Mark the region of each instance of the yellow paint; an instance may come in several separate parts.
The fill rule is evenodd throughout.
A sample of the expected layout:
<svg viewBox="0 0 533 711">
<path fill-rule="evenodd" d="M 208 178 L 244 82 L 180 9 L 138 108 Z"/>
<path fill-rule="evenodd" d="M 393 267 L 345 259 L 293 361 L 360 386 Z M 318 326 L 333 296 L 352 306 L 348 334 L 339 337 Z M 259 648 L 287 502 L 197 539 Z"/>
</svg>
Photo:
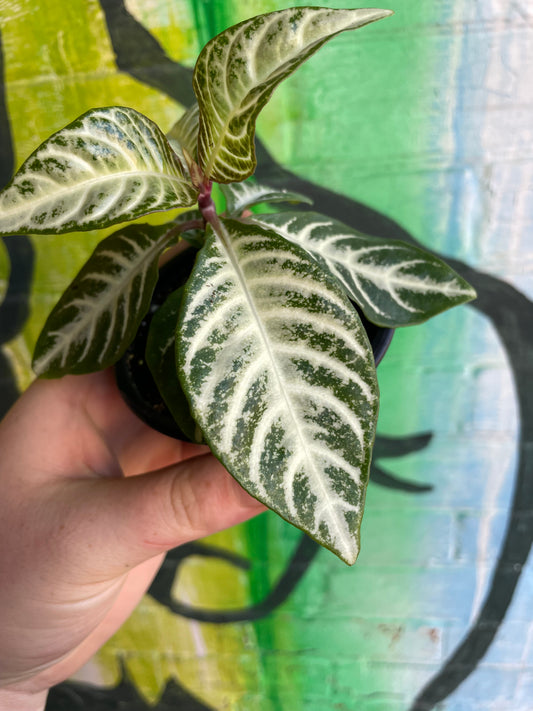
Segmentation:
<svg viewBox="0 0 533 711">
<path fill-rule="evenodd" d="M 23 335 L 19 336 L 2 349 L 9 361 L 16 380 L 18 389 L 23 392 L 31 383 L 35 377 L 32 372 L 31 367 L 31 353 Z"/>
<path fill-rule="evenodd" d="M 129 12 L 156 38 L 170 58 L 187 66 L 193 67 L 200 49 L 197 43 L 196 29 L 190 3 L 178 2 L 174 0 L 126 0 L 125 4 Z"/>
<path fill-rule="evenodd" d="M 156 121 L 165 132 L 184 110 L 179 105 L 126 75 L 117 72 L 112 49 L 99 3 L 94 0 L 73 0 L 68 3 L 45 3 L 41 0 L 11 0 L 3 10 L 1 18 L 6 68 L 7 101 L 17 166 L 47 137 L 94 106 L 124 105 L 133 107 Z M 53 236 L 38 236 L 33 239 L 35 250 L 35 273 L 30 305 L 33 318 L 27 323 L 23 336 L 27 350 L 31 351 L 46 317 L 60 295 L 90 254 L 99 240 L 116 230 L 116 226 L 108 230 Z M 15 360 L 20 349 L 13 345 L 6 349 Z M 176 213 L 167 213 L 154 218 L 156 222 L 170 218 Z M 152 220 L 143 217 L 140 222 Z"/>
<path fill-rule="evenodd" d="M 247 693 L 260 687 L 261 662 L 258 652 L 253 625 L 249 623 L 226 625 L 206 624 L 176 616 L 147 596 L 133 616 L 98 655 L 105 684 L 116 685 L 120 678 L 120 657 L 137 688 L 149 703 L 156 704 L 170 678 L 174 678 L 193 695 L 220 711 L 240 709 Z M 182 566 L 172 591 L 175 598 L 190 605 L 211 609 L 223 609 L 240 608 L 250 604 L 247 574 L 225 562 L 199 557 L 190 557 Z M 211 537 L 205 542 L 243 554 L 243 538 L 238 527 Z"/>
</svg>

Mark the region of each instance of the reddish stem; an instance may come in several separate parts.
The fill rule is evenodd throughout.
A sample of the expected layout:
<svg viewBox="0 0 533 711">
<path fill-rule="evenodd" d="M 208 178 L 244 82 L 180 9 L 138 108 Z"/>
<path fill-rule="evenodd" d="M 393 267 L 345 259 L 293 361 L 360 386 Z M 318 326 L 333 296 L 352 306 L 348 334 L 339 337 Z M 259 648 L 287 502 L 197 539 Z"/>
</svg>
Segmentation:
<svg viewBox="0 0 533 711">
<path fill-rule="evenodd" d="M 226 232 L 222 224 L 216 211 L 216 207 L 211 195 L 212 189 L 212 182 L 210 181 L 202 185 L 198 200 L 199 208 L 205 221 L 210 224 L 216 235 L 224 242 L 226 241 L 227 237 Z"/>
<path fill-rule="evenodd" d="M 204 219 L 208 222 L 212 224 L 215 219 L 216 221 L 216 208 L 212 196 L 212 182 L 208 181 L 201 186 L 201 190 L 198 197 L 198 205 Z"/>
</svg>

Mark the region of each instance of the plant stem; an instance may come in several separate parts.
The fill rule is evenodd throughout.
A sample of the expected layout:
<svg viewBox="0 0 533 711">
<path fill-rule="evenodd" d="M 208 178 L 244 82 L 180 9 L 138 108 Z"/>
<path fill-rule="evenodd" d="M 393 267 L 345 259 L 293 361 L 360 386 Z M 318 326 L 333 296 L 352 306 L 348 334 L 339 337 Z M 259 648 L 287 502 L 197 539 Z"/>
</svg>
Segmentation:
<svg viewBox="0 0 533 711">
<path fill-rule="evenodd" d="M 217 213 L 215 204 L 212 198 L 212 182 L 210 181 L 202 185 L 202 188 L 198 198 L 198 205 L 203 217 L 205 221 L 211 225 L 216 235 L 220 237 L 223 241 L 226 233 Z"/>
<path fill-rule="evenodd" d="M 214 215 L 216 215 L 216 208 L 212 196 L 212 181 L 208 181 L 202 184 L 198 199 L 198 205 L 203 217 L 204 217 L 205 221 L 211 223 Z"/>
<path fill-rule="evenodd" d="M 179 224 L 177 224 L 174 229 L 178 232 L 185 232 L 190 230 L 199 229 L 204 229 L 204 222 L 199 219 L 193 219 Z"/>
<path fill-rule="evenodd" d="M 189 221 L 175 225 L 166 233 L 166 236 L 169 240 L 174 237 L 182 234 L 182 233 L 192 229 L 200 229 L 204 226 L 200 220 L 191 220 Z"/>
</svg>

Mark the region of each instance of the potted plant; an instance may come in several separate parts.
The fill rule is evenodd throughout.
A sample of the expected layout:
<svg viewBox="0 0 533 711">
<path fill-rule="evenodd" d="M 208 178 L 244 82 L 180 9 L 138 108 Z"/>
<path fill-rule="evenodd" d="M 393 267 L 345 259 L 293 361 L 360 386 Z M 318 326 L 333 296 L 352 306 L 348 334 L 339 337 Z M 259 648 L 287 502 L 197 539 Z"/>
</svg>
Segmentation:
<svg viewBox="0 0 533 711">
<path fill-rule="evenodd" d="M 129 107 L 94 108 L 51 136 L 27 159 L 0 196 L 0 234 L 54 234 L 108 227 L 158 211 L 186 209 L 165 225 L 132 224 L 103 239 L 53 309 L 39 337 L 34 354 L 34 371 L 43 378 L 83 373 L 110 367 L 124 355 L 148 310 L 157 281 L 159 258 L 179 241 L 190 241 L 196 252 L 178 260 L 179 277 L 152 322 L 147 339 L 147 360 L 162 396 L 181 430 L 193 441 L 204 441 L 247 491 L 350 564 L 355 561 L 378 410 L 378 391 L 373 353 L 358 311 L 378 327 L 393 328 L 414 324 L 475 297 L 475 291 L 443 262 L 416 247 L 361 234 L 335 221 L 310 211 L 251 214 L 249 209 L 261 203 L 306 201 L 305 197 L 250 182 L 256 166 L 254 139 L 256 118 L 278 84 L 332 37 L 390 15 L 389 10 L 300 7 L 263 14 L 235 25 L 208 42 L 199 55 L 192 80 L 198 103 L 186 111 L 167 136 L 149 119 Z M 226 203 L 225 213 L 218 215 L 212 193 L 214 183 L 220 184 Z"/>
</svg>

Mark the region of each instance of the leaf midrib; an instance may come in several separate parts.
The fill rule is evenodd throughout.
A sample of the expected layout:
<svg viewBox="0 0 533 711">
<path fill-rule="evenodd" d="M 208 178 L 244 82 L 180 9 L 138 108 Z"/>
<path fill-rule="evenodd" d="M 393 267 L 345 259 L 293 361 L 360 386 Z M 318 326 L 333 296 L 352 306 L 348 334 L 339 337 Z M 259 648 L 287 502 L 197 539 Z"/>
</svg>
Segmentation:
<svg viewBox="0 0 533 711">
<path fill-rule="evenodd" d="M 235 272 L 258 329 L 269 359 L 272 365 L 272 369 L 281 394 L 295 428 L 305 458 L 314 474 L 314 479 L 323 494 L 322 500 L 327 502 L 327 507 L 330 511 L 329 523 L 335 520 L 335 516 L 331 516 L 331 504 L 328 493 L 313 461 L 309 456 L 307 447 L 298 422 L 294 416 L 292 400 L 287 396 L 275 357 L 270 346 L 270 342 L 257 310 L 252 294 L 248 290 L 245 276 L 240 266 L 236 255 L 233 249 L 230 236 L 224 224 L 220 222 L 222 234 L 217 235 L 216 230 L 213 230 L 220 241 L 229 258 L 231 264 Z M 341 529 L 337 528 L 339 536 L 344 539 Z M 342 540 L 348 549 L 346 541 Z"/>
<path fill-rule="evenodd" d="M 359 276 L 368 280 L 377 288 L 382 291 L 378 282 L 383 282 L 384 277 L 389 290 L 405 289 L 417 294 L 444 292 L 452 296 L 469 294 L 468 290 L 460 287 L 452 288 L 457 280 L 451 279 L 444 284 L 433 282 L 434 288 L 421 280 L 408 275 L 402 274 L 401 270 L 424 261 L 419 258 L 413 257 L 402 261 L 393 265 L 389 268 L 364 264 L 360 261 L 355 259 L 355 254 L 345 263 L 337 256 L 338 252 L 330 243 L 321 247 L 321 240 L 308 237 L 301 241 L 294 237 L 286 225 L 272 225 L 267 221 L 261 221 L 259 217 L 256 221 L 268 228 L 272 228 L 279 234 L 293 243 L 302 247 L 312 256 L 317 255 L 326 262 L 332 265 L 341 281 L 348 283 L 347 279 L 342 272 L 338 272 L 338 267 L 343 267 L 353 271 Z M 400 249 L 401 245 L 387 245 L 383 244 L 369 247 L 358 247 L 356 252 L 366 253 L 386 249 L 391 250 Z M 336 239 L 351 238 L 351 235 L 330 235 Z M 318 226 L 329 227 L 333 223 L 323 223 Z"/>
<path fill-rule="evenodd" d="M 205 172 L 207 176 L 210 176 L 220 150 L 223 144 L 227 131 L 232 120 L 241 112 L 244 116 L 247 113 L 253 113 L 253 109 L 257 104 L 257 100 L 248 112 L 241 111 L 237 108 L 230 112 L 227 119 L 222 125 L 222 129 L 219 133 L 219 137 L 211 152 L 211 157 L 206 167 Z M 247 97 L 250 95 L 251 91 L 270 81 L 274 75 L 281 75 L 280 81 L 285 77 L 284 68 L 296 57 L 303 52 L 296 52 L 289 57 L 282 65 L 274 70 L 271 70 L 267 77 L 250 86 L 247 90 L 245 95 L 239 100 L 239 106 L 242 106 Z M 327 40 L 323 38 L 310 45 L 308 45 L 304 53 L 312 50 L 319 43 Z M 345 30 L 340 30 L 333 35 L 326 37 L 329 39 Z M 225 79 L 227 75 L 227 67 L 224 66 Z M 213 101 L 210 105 L 214 105 Z M 208 91 L 211 95 L 211 90 Z"/>
<path fill-rule="evenodd" d="M 352 268 L 357 275 L 366 279 L 374 284 L 380 290 L 379 282 L 385 281 L 388 291 L 395 291 L 401 289 L 409 291 L 413 293 L 422 294 L 435 292 L 462 295 L 469 291 L 459 288 L 449 288 L 454 286 L 454 280 L 449 280 L 443 284 L 436 281 L 429 283 L 420 278 L 419 279 L 408 276 L 403 277 L 399 271 L 423 260 L 413 260 L 401 262 L 389 268 L 389 269 L 382 267 L 373 268 L 369 265 L 361 266 L 361 262 L 347 262 L 348 266 Z M 323 253 L 325 259 L 334 262 L 336 270 L 338 265 L 344 266 L 340 259 L 331 257 L 325 250 Z"/>
<path fill-rule="evenodd" d="M 73 192 L 73 190 L 81 189 L 85 186 L 110 181 L 118 181 L 125 177 L 134 177 L 138 176 L 151 177 L 156 177 L 162 180 L 166 180 L 172 183 L 189 185 L 186 179 L 166 174 L 153 171 L 148 172 L 144 171 L 139 173 L 128 171 L 130 172 L 115 173 L 97 177 L 71 185 L 67 185 L 63 188 L 54 192 L 50 195 L 45 195 L 34 199 L 30 204 L 34 206 L 39 205 L 48 201 L 55 200 L 59 197 Z M 16 204 L 6 209 L 2 208 L 2 214 L 7 215 L 28 210 L 28 202 L 21 202 L 20 206 Z M 14 188 L 16 184 L 11 185 Z"/>
<path fill-rule="evenodd" d="M 115 296 L 117 292 L 121 293 L 124 291 L 122 287 L 115 287 L 108 290 L 103 299 L 102 307 L 98 311 L 98 316 L 91 318 L 83 318 L 79 321 L 71 321 L 73 328 L 68 332 L 70 336 L 69 343 L 77 339 L 89 323 L 99 320 L 104 313 L 111 310 L 110 306 L 115 300 Z M 141 271 L 144 263 L 156 256 L 154 253 L 163 248 L 168 237 L 168 233 L 164 233 L 152 246 L 149 250 L 141 253 L 141 258 L 129 274 L 136 274 Z M 56 347 L 57 340 L 50 350 L 49 354 L 38 361 L 39 369 L 42 373 L 41 362 L 45 368 L 64 349 L 60 347 Z M 100 304 L 103 295 L 99 294 L 98 297 L 87 297 Z M 67 302 L 66 307 L 70 306 Z M 81 309 L 78 308 L 78 314 Z M 87 300 L 86 296 L 83 301 Z M 91 275 L 85 275 L 90 277 Z"/>
</svg>

